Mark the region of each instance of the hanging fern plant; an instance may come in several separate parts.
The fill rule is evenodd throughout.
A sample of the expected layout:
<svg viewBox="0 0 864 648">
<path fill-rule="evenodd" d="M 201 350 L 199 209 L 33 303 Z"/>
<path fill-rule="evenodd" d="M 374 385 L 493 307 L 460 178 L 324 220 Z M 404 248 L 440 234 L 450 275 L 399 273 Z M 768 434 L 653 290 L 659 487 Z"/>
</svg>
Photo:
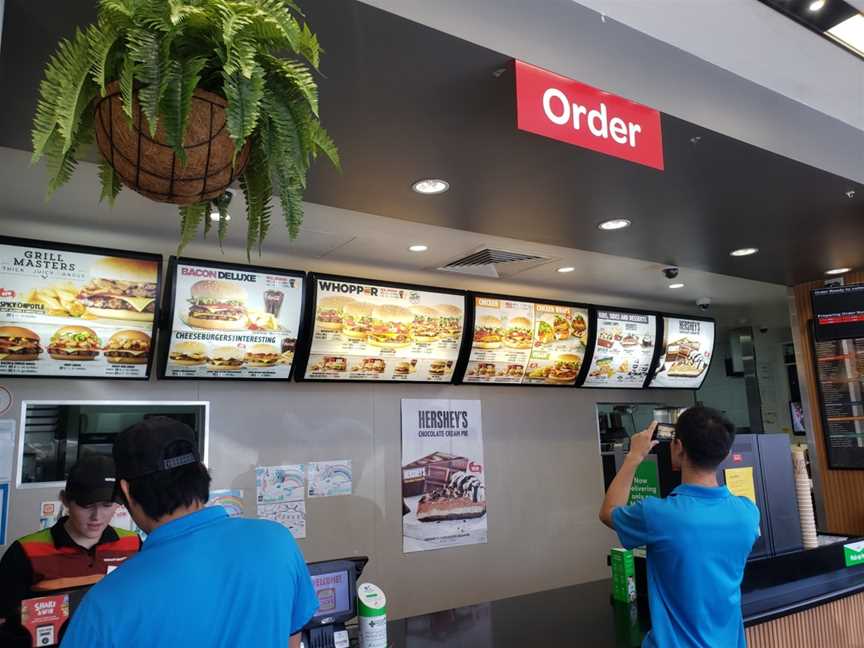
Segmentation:
<svg viewBox="0 0 864 648">
<path fill-rule="evenodd" d="M 224 191 L 236 178 L 244 195 L 247 212 L 247 256 L 264 242 L 270 228 L 273 193 L 278 197 L 291 239 L 297 236 L 302 219 L 302 197 L 309 167 L 321 152 L 338 168 L 338 150 L 319 121 L 317 85 L 312 71 L 318 69 L 321 48 L 297 6 L 289 0 L 99 0 L 98 21 L 61 43 L 46 67 L 32 131 L 34 163 L 44 156 L 49 174 L 48 196 L 70 179 L 82 152 L 96 140 L 103 158 L 100 169 L 103 198 L 113 203 L 123 184 L 155 200 L 180 204 L 180 250 L 194 238 L 202 225 L 209 231 L 211 210 L 220 212 L 218 238 L 221 246 L 226 230 Z"/>
</svg>

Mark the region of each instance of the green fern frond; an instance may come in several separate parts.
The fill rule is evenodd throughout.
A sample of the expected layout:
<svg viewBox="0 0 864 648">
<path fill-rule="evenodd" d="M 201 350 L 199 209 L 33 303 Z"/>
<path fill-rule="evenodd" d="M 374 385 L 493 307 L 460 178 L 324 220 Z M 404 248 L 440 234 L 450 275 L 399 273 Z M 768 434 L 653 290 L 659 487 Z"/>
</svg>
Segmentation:
<svg viewBox="0 0 864 648">
<path fill-rule="evenodd" d="M 316 149 L 316 156 L 319 151 L 325 154 L 336 169 L 341 171 L 341 163 L 337 147 L 327 132 L 318 121 L 311 121 L 309 126 L 311 137 Z"/>
<path fill-rule="evenodd" d="M 121 94 L 122 106 L 123 112 L 126 116 L 131 124 L 133 119 L 134 89 L 135 61 L 128 53 L 122 60 L 119 82 L 119 86 Z"/>
<path fill-rule="evenodd" d="M 56 191 L 70 179 L 78 164 L 77 153 L 92 143 L 94 136 L 94 125 L 91 121 L 83 125 L 78 132 L 76 138 L 71 147 L 65 148 L 66 142 L 57 130 L 50 139 L 45 148 L 46 167 L 49 175 L 47 198 L 51 197 Z"/>
<path fill-rule="evenodd" d="M 208 202 L 205 212 L 204 217 L 204 227 L 203 238 L 206 239 L 212 227 L 212 221 L 210 217 L 210 214 L 213 208 L 213 206 Z"/>
<path fill-rule="evenodd" d="M 88 31 L 88 37 L 91 61 L 91 75 L 93 80 L 99 88 L 101 96 L 105 96 L 106 76 L 109 57 L 120 36 L 120 30 L 113 22 L 102 19 Z"/>
<path fill-rule="evenodd" d="M 192 204 L 179 207 L 181 230 L 181 239 L 177 249 L 177 255 L 179 256 L 190 242 L 195 238 L 202 220 L 206 215 L 208 202 Z"/>
<path fill-rule="evenodd" d="M 119 176 L 108 162 L 103 159 L 99 165 L 99 174 L 101 186 L 100 204 L 103 200 L 107 199 L 109 206 L 113 207 L 117 196 L 123 187 Z"/>
<path fill-rule="evenodd" d="M 206 10 L 201 7 L 183 0 L 168 0 L 169 18 L 172 25 L 176 27 L 190 19 L 201 18 L 206 18 Z"/>
<path fill-rule="evenodd" d="M 169 66 L 169 71 L 166 81 L 166 88 L 160 104 L 160 112 L 167 142 L 172 146 L 182 165 L 186 166 L 187 158 L 183 145 L 193 93 L 201 77 L 201 71 L 206 63 L 206 59 L 199 57 L 184 62 L 172 61 Z"/>
<path fill-rule="evenodd" d="M 136 0 L 100 0 L 99 5 L 100 14 L 111 20 L 118 21 L 131 20 L 134 15 L 135 11 Z"/>
<path fill-rule="evenodd" d="M 268 69 L 269 76 L 278 75 L 289 85 L 294 87 L 303 97 L 307 102 L 313 114 L 318 116 L 318 91 L 317 84 L 309 68 L 303 62 L 283 59 L 268 55 L 264 58 L 264 62 Z"/>
<path fill-rule="evenodd" d="M 147 119 L 150 135 L 155 136 L 158 124 L 160 102 L 165 90 L 170 66 L 169 52 L 170 48 L 170 36 L 156 31 L 135 28 L 129 31 L 127 38 L 127 46 L 129 50 L 129 56 L 135 63 L 135 78 L 143 84 L 138 92 L 138 96 L 142 111 Z"/>
<path fill-rule="evenodd" d="M 302 28 L 301 37 L 298 43 L 298 52 L 305 57 L 316 70 L 320 67 L 320 55 L 323 51 L 316 36 L 311 30 L 305 22 Z"/>
<path fill-rule="evenodd" d="M 260 106 L 264 88 L 264 73 L 260 65 L 256 64 L 250 78 L 244 77 L 239 71 L 231 75 L 224 74 L 224 91 L 228 104 L 226 111 L 227 126 L 230 135 L 235 144 L 235 156 L 243 147 L 247 139 L 255 129 L 260 112 Z"/>
<path fill-rule="evenodd" d="M 272 194 L 273 190 L 269 166 L 264 146 L 258 137 L 252 139 L 249 162 L 239 182 L 247 205 L 247 241 L 246 245 L 247 259 L 251 260 L 251 248 L 257 245 L 261 254 L 261 246 L 270 226 L 272 207 Z"/>
<path fill-rule="evenodd" d="M 228 225 L 228 215 L 229 217 L 227 206 L 222 204 L 218 204 L 217 208 L 220 217 L 218 225 L 217 234 L 220 250 L 223 250 L 223 245 L 225 237 L 227 233 Z"/>
</svg>

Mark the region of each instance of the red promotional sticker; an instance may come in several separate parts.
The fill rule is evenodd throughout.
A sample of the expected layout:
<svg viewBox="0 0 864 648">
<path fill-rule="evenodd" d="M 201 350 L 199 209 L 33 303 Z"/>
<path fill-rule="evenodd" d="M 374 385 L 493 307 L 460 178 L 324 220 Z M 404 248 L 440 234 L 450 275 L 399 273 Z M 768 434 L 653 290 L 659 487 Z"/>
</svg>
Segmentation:
<svg viewBox="0 0 864 648">
<path fill-rule="evenodd" d="M 663 146 L 660 113 L 656 110 L 568 78 L 547 71 L 520 61 L 516 61 L 517 129 L 533 133 L 660 170 L 664 169 Z"/>
</svg>

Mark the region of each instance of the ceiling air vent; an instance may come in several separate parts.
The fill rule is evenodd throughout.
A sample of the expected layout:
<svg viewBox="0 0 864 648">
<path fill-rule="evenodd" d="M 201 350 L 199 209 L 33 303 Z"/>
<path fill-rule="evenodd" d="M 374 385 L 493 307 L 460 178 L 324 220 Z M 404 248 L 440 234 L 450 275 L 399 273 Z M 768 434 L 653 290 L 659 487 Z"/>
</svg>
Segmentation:
<svg viewBox="0 0 864 648">
<path fill-rule="evenodd" d="M 459 273 L 492 278 L 509 277 L 541 265 L 551 262 L 551 258 L 531 254 L 486 248 L 481 248 L 464 257 L 456 259 L 437 269 L 441 271 Z"/>
</svg>

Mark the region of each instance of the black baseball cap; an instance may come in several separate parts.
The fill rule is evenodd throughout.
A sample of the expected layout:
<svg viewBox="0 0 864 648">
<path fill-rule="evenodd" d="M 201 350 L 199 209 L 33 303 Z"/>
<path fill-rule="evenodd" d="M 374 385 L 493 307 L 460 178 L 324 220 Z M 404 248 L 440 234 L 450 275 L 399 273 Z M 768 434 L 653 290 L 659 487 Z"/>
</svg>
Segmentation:
<svg viewBox="0 0 864 648">
<path fill-rule="evenodd" d="M 65 489 L 65 496 L 73 502 L 81 506 L 88 506 L 98 502 L 110 502 L 115 501 L 115 467 L 114 462 L 108 455 L 84 455 L 69 471 Z"/>
<path fill-rule="evenodd" d="M 167 416 L 155 416 L 146 418 L 119 433 L 114 443 L 113 450 L 114 461 L 116 465 L 116 478 L 130 480 L 163 471 L 170 470 L 186 465 L 200 462 L 194 431 L 187 425 Z M 175 444 L 180 444 L 181 451 L 172 450 L 172 456 L 167 456 L 168 448 Z"/>
</svg>

